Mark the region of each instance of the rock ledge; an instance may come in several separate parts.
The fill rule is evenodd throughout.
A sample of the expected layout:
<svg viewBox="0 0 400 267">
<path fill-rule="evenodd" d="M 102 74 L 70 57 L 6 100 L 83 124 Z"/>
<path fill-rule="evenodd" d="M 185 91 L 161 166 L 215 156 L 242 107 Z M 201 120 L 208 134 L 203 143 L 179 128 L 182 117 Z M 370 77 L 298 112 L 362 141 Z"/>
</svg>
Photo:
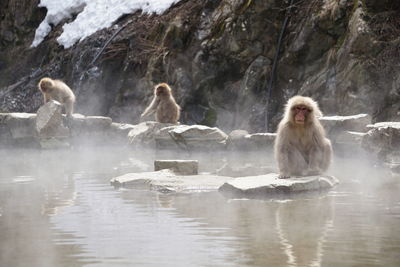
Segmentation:
<svg viewBox="0 0 400 267">
<path fill-rule="evenodd" d="M 193 175 L 177 175 L 171 170 L 165 169 L 160 171 L 139 173 L 130 173 L 111 179 L 110 184 L 116 187 L 124 187 L 143 190 L 157 191 L 163 193 L 178 193 L 199 192 L 216 191 L 224 183 L 233 178 L 224 176 L 219 176 L 207 174 Z"/>
<path fill-rule="evenodd" d="M 334 176 L 315 176 L 299 177 L 284 179 L 279 179 L 277 173 L 271 173 L 266 175 L 253 176 L 237 178 L 226 182 L 219 189 L 220 192 L 239 197 L 266 197 L 266 198 L 278 195 L 285 195 L 299 193 L 313 192 L 324 191 L 331 188 L 340 182 Z"/>
</svg>

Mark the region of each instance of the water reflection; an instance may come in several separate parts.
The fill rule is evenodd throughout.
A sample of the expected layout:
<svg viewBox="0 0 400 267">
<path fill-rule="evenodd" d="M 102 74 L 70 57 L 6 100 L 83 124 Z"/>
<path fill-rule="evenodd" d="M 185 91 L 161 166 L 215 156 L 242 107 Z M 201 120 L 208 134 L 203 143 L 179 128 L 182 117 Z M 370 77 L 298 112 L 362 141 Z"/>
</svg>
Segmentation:
<svg viewBox="0 0 400 267">
<path fill-rule="evenodd" d="M 316 206 L 313 200 L 307 200 L 291 201 L 280 203 L 276 211 L 276 229 L 280 240 L 281 246 L 287 258 L 287 266 L 310 266 L 314 267 L 321 266 L 324 251 L 323 247 L 329 230 L 333 230 L 333 210 L 331 197 L 326 197 L 318 201 Z"/>
<path fill-rule="evenodd" d="M 235 238 L 208 238 L 208 234 L 220 234 L 225 229 L 203 229 L 202 224 L 192 218 L 178 216 L 175 210 L 169 207 L 165 208 L 158 206 L 157 195 L 149 192 L 139 192 L 111 191 L 108 185 L 100 185 L 97 181 L 83 177 L 75 176 L 75 188 L 79 193 L 74 206 L 67 207 L 60 213 L 51 217 L 50 221 L 59 237 L 54 240 L 58 244 L 80 244 L 83 251 L 79 256 L 91 260 L 94 266 L 101 266 L 117 264 L 136 264 L 142 266 L 186 266 L 196 265 L 203 266 L 223 266 L 230 262 L 230 258 L 236 254 L 235 249 L 228 245 L 234 242 Z M 69 239 L 65 236 L 70 233 Z"/>
</svg>

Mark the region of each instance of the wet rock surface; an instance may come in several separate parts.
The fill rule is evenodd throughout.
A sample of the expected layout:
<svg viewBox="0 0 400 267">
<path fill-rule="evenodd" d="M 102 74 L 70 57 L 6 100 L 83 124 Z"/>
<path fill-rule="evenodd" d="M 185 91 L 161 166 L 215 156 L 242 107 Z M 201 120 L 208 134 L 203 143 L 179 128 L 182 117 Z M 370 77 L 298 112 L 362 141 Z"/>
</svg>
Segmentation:
<svg viewBox="0 0 400 267">
<path fill-rule="evenodd" d="M 382 161 L 387 162 L 391 164 L 396 163 L 397 160 L 392 160 L 397 158 L 400 150 L 400 122 L 381 122 L 373 124 L 367 126 L 372 130 L 369 130 L 362 140 L 362 147 L 368 151 L 373 154 Z M 400 164 L 398 161 L 397 164 Z"/>
<path fill-rule="evenodd" d="M 146 146 L 154 148 L 156 144 L 155 139 L 155 135 L 163 128 L 165 128 L 172 125 L 172 124 L 159 123 L 157 122 L 151 121 L 147 121 L 134 126 L 129 132 L 128 134 L 128 138 L 129 144 L 135 147 Z"/>
<path fill-rule="evenodd" d="M 225 148 L 227 136 L 224 132 L 217 128 L 200 125 L 185 125 L 161 123 L 149 121 L 138 124 L 131 129 L 128 135 L 129 144 L 134 147 L 142 147 L 162 149 L 173 149 L 194 150 L 209 150 L 214 149 L 216 150 Z"/>
<path fill-rule="evenodd" d="M 149 190 L 164 193 L 182 193 L 199 192 L 216 191 L 224 183 L 233 178 L 229 177 L 219 176 L 207 174 L 191 175 L 177 175 L 171 170 L 162 170 L 154 172 L 130 173 L 111 179 L 111 184 L 116 187 L 123 187 L 144 190 Z"/>
<path fill-rule="evenodd" d="M 108 117 L 94 116 L 86 116 L 79 114 L 73 114 L 72 119 L 67 119 L 61 112 L 60 106 L 55 102 L 50 102 L 39 109 L 38 114 L 24 113 L 0 113 L 0 147 L 8 147 L 19 146 L 23 147 L 62 148 L 67 147 L 70 145 L 74 146 L 87 145 L 100 145 L 104 146 L 111 145 L 127 145 L 127 133 L 134 125 L 120 124 L 116 123 L 112 124 L 112 120 Z"/>
<path fill-rule="evenodd" d="M 320 118 L 319 119 L 322 124 L 327 132 L 342 130 L 357 131 L 362 132 L 366 130 L 367 130 L 367 125 L 369 125 L 370 124 L 372 119 L 370 115 L 366 114 L 356 114 L 358 115 L 344 116 L 324 116 Z"/>
<path fill-rule="evenodd" d="M 302 193 L 310 193 L 328 190 L 340 182 L 335 177 L 329 176 L 319 176 L 297 177 L 285 179 L 280 179 L 276 173 L 271 173 L 265 175 L 253 176 L 236 178 L 225 183 L 218 190 L 228 196 L 235 197 L 258 198 L 263 198 L 276 197 L 280 195 L 287 195 Z"/>
<path fill-rule="evenodd" d="M 109 139 L 112 143 L 119 144 L 128 144 L 128 135 L 131 130 L 135 128 L 135 125 L 124 123 L 120 123 L 112 122 L 110 125 L 110 131 L 109 129 L 110 135 L 110 139 Z"/>
<path fill-rule="evenodd" d="M 35 128 L 39 138 L 49 138 L 53 137 L 58 138 L 68 137 L 70 133 L 68 128 L 64 126 L 62 111 L 62 106 L 58 101 L 51 100 L 40 108 L 37 113 L 36 120 L 36 126 Z"/>
<path fill-rule="evenodd" d="M 35 126 L 36 114 L 22 113 L 0 113 L 0 144 L 3 146 L 11 147 L 15 145 L 19 146 L 23 146 L 30 147 L 36 145 L 35 140 Z"/>
<path fill-rule="evenodd" d="M 154 170 L 157 171 L 164 169 L 169 169 L 173 171 L 174 173 L 184 175 L 197 175 L 198 173 L 198 168 L 199 162 L 196 160 L 156 160 L 154 163 Z"/>
<path fill-rule="evenodd" d="M 250 134 L 246 131 L 242 130 L 235 130 L 230 133 L 227 142 L 227 148 L 230 150 L 262 150 L 273 147 L 274 142 L 276 137 L 276 133 L 258 133 Z"/>
<path fill-rule="evenodd" d="M 361 147 L 361 140 L 368 130 L 367 125 L 370 124 L 372 119 L 370 115 L 366 114 L 356 114 L 358 115 L 344 116 L 326 116 L 319 118 L 328 136 L 332 143 L 335 148 L 336 153 L 345 156 L 353 156 L 356 154 L 361 154 L 365 152 Z"/>
<path fill-rule="evenodd" d="M 202 125 L 180 125 L 176 126 L 166 127 L 157 132 L 155 139 L 157 148 L 162 149 L 177 147 L 187 150 L 215 150 L 224 149 L 226 145 L 226 141 L 228 137 L 224 132 L 219 129 L 215 127 L 210 127 Z"/>
</svg>

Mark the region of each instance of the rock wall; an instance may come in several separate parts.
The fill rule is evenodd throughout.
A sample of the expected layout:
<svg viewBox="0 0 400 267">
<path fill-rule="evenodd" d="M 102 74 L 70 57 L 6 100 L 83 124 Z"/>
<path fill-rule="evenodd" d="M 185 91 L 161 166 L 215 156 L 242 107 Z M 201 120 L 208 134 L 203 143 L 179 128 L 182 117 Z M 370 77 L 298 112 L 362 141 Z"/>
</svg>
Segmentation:
<svg viewBox="0 0 400 267">
<path fill-rule="evenodd" d="M 169 82 L 183 111 L 181 122 L 185 124 L 201 124 L 218 127 L 227 132 L 234 129 L 244 129 L 250 132 L 263 132 L 267 127 L 270 132 L 274 131 L 285 101 L 294 94 L 302 94 L 314 97 L 320 104 L 325 114 L 351 115 L 365 112 L 371 115 L 373 122 L 387 120 L 395 121 L 400 119 L 400 68 L 398 64 L 400 57 L 400 4 L 395 1 L 361 0 L 328 0 L 294 1 L 294 7 L 288 8 L 288 1 L 278 0 L 255 1 L 251 0 L 183 0 L 162 15 L 142 15 L 138 12 L 121 18 L 116 24 L 126 26 L 99 55 L 101 50 L 116 30 L 112 27 L 101 31 L 70 48 L 65 50 L 57 44 L 55 39 L 60 33 L 62 23 L 55 27 L 45 41 L 36 48 L 29 48 L 36 28 L 47 11 L 36 7 L 39 1 L 2 0 L 0 31 L 0 112 L 35 112 L 43 102 L 35 86 L 41 77 L 46 76 L 64 79 L 77 94 L 77 112 L 87 115 L 109 116 L 116 122 L 138 123 L 140 114 L 151 100 L 152 86 L 159 82 Z M 279 36 L 283 32 L 281 46 L 277 47 Z M 283 27 L 285 20 L 288 27 Z"/>
</svg>

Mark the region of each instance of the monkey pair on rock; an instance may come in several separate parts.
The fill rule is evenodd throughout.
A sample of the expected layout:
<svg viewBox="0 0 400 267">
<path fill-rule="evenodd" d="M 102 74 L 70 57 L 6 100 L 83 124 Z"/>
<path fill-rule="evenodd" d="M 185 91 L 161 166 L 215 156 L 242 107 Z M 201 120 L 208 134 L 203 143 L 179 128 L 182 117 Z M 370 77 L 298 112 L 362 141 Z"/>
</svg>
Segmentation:
<svg viewBox="0 0 400 267">
<path fill-rule="evenodd" d="M 71 89 L 63 82 L 59 80 L 54 80 L 50 78 L 46 77 L 41 79 L 38 85 L 39 90 L 42 92 L 44 99 L 44 103 L 50 102 L 48 101 L 53 100 L 60 102 L 64 107 L 67 117 L 71 119 L 73 111 L 75 100 L 75 96 Z"/>
<path fill-rule="evenodd" d="M 155 113 L 156 121 L 163 123 L 171 123 L 176 124 L 180 117 L 180 106 L 176 102 L 172 94 L 172 91 L 168 84 L 164 83 L 159 83 L 161 84 L 156 85 L 154 89 L 154 93 L 153 100 L 141 115 L 141 118 L 145 117 Z"/>
<path fill-rule="evenodd" d="M 325 137 L 325 132 L 323 127 L 318 119 L 322 114 L 316 102 L 312 99 L 308 97 L 298 96 L 293 96 L 288 102 L 285 109 L 284 116 L 279 124 L 274 148 L 275 152 L 275 157 L 278 164 L 280 174 L 280 178 L 287 178 L 291 176 L 301 176 L 318 175 L 327 170 L 330 165 L 332 154 L 332 148 L 330 140 Z"/>
<path fill-rule="evenodd" d="M 164 123 L 177 123 L 180 117 L 180 108 L 173 97 L 171 89 L 167 83 L 161 83 L 155 86 L 153 100 L 140 117 L 144 117 L 156 113 L 156 121 Z M 51 100 L 55 100 L 59 102 L 64 106 L 67 117 L 72 117 L 75 100 L 75 96 L 71 89 L 63 82 L 59 80 L 54 80 L 47 77 L 41 79 L 38 85 L 39 90 L 42 92 L 45 104 Z"/>
</svg>

